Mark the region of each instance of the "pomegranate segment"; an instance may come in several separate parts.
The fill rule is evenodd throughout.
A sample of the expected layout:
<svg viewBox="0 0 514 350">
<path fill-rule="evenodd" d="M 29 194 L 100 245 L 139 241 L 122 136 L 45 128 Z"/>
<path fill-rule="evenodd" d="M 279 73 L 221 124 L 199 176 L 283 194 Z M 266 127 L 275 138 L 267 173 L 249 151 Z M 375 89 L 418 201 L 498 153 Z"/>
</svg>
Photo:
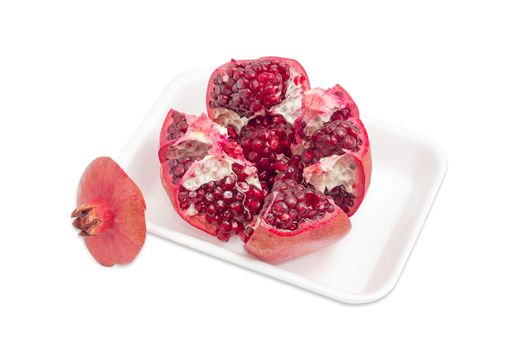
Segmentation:
<svg viewBox="0 0 514 350">
<path fill-rule="evenodd" d="M 313 184 L 316 189 L 333 197 L 336 202 L 350 217 L 356 212 L 363 200 L 369 185 L 371 176 L 371 157 L 367 132 L 359 117 L 359 112 L 352 98 L 341 86 L 337 85 L 327 90 L 317 88 L 306 92 L 303 105 L 302 114 L 296 121 L 298 142 L 302 145 L 295 149 L 295 153 L 299 154 L 303 163 L 308 167 L 304 171 L 304 177 L 307 182 Z M 351 180 L 351 184 L 347 183 Z"/>
<path fill-rule="evenodd" d="M 272 202 L 269 209 L 263 214 L 263 218 L 266 223 L 281 230 L 283 235 L 293 234 L 297 234 L 296 231 L 301 224 L 309 220 L 317 220 L 322 218 L 327 213 L 335 212 L 335 205 L 330 199 L 320 192 L 297 183 L 293 180 L 278 181 L 274 186 L 272 192 L 267 200 Z"/>
<path fill-rule="evenodd" d="M 182 123 L 183 119 L 175 116 L 184 114 L 172 110 L 164 122 L 161 133 L 162 146 L 159 155 L 162 162 L 161 171 L 161 178 L 173 205 L 181 217 L 194 226 L 224 241 L 230 240 L 231 235 L 238 235 L 245 239 L 245 230 L 254 220 L 254 216 L 258 214 L 264 199 L 264 195 L 259 182 L 256 168 L 239 155 L 243 151 L 235 151 L 240 146 L 233 141 L 229 141 L 227 135 L 215 124 L 204 115 L 197 117 L 187 116 L 188 128 L 181 136 L 170 141 L 168 130 L 177 130 L 175 123 Z"/>
<path fill-rule="evenodd" d="M 278 263 L 316 251 L 329 245 L 344 237 L 350 230 L 351 224 L 347 215 L 337 206 L 331 198 L 319 192 L 296 183 L 293 179 L 275 183 L 273 191 L 266 199 L 263 218 L 245 245 L 245 249 L 251 254 L 264 261 L 271 263 Z"/>
<path fill-rule="evenodd" d="M 193 163 L 178 184 L 173 183 L 173 171 L 166 170 L 174 168 L 169 164 L 174 160 L 169 160 L 163 163 L 161 173 L 163 184 L 176 210 L 182 218 L 194 226 L 224 241 L 228 241 L 232 235 L 239 235 L 244 238 L 244 229 L 254 221 L 254 216 L 258 215 L 264 199 L 264 192 L 260 189 L 254 166 L 246 170 L 244 165 L 237 163 L 232 163 L 232 169 L 238 169 L 238 174 L 231 170 L 229 165 L 219 162 L 212 154 Z"/>
<path fill-rule="evenodd" d="M 181 113 L 172 109 L 168 114 L 161 129 L 160 140 L 159 158 L 161 163 L 168 159 L 176 159 L 184 157 L 201 158 L 207 154 L 210 149 L 214 146 L 219 148 L 225 145 L 228 141 L 222 130 L 209 119 L 206 114 L 202 114 L 198 117 Z M 187 127 L 180 127 L 175 124 L 187 125 Z"/>
<path fill-rule="evenodd" d="M 271 189 L 273 179 L 276 174 L 275 163 L 280 160 L 291 157 L 291 146 L 295 141 L 295 131 L 293 126 L 285 121 L 283 117 L 279 115 L 275 116 L 267 116 L 257 117 L 249 121 L 249 123 L 241 129 L 237 141 L 241 146 L 244 157 L 256 166 L 261 184 L 264 188 Z"/>
<path fill-rule="evenodd" d="M 320 129 L 323 124 L 330 121 L 341 120 L 352 120 L 359 119 L 359 111 L 356 104 L 348 93 L 338 84 L 333 87 L 326 90 L 319 88 L 312 89 L 305 92 L 302 104 L 302 109 L 300 117 L 296 121 L 299 131 L 299 136 L 303 139 L 308 140 L 315 131 Z"/>
<path fill-rule="evenodd" d="M 341 155 L 335 155 L 323 158 L 316 163 L 305 168 L 303 173 L 305 181 L 310 184 L 316 189 L 332 197 L 337 205 L 343 209 L 348 216 L 353 215 L 360 205 L 364 196 L 365 192 L 364 170 L 360 161 L 353 155 L 348 153 Z"/>
<path fill-rule="evenodd" d="M 255 60 L 232 60 L 216 69 L 209 80 L 207 92 L 207 110 L 210 118 L 225 126 L 232 125 L 238 130 L 243 127 L 247 120 L 259 115 L 272 114 L 282 114 L 289 123 L 293 122 L 301 106 L 302 93 L 310 88 L 307 75 L 302 66 L 295 60 L 277 57 L 265 57 Z"/>
<path fill-rule="evenodd" d="M 93 257 L 103 266 L 111 266 L 115 264 L 125 264 L 131 262 L 137 255 L 143 246 L 146 236 L 145 210 L 146 206 L 142 193 L 137 186 L 119 166 L 111 158 L 105 157 L 96 158 L 86 169 L 79 183 L 77 202 L 77 208 L 72 212 L 73 226 L 80 230 L 80 235 L 84 237 L 86 245 Z"/>
</svg>

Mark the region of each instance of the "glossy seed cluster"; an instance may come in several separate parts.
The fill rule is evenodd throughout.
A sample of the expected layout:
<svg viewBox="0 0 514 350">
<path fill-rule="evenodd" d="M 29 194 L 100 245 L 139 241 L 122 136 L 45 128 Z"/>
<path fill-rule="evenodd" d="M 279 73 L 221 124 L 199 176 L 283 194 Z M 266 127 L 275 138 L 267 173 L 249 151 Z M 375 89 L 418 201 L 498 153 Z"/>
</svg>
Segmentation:
<svg viewBox="0 0 514 350">
<path fill-rule="evenodd" d="M 211 92 L 211 99 L 209 102 L 210 108 L 225 108 L 234 111 L 242 117 L 249 117 L 260 111 L 265 111 L 274 106 L 281 103 L 284 99 L 286 94 L 288 81 L 290 77 L 290 70 L 287 64 L 283 62 L 277 62 L 270 60 L 261 61 L 245 64 L 234 63 L 227 66 L 224 72 L 218 73 L 214 80 L 214 85 Z"/>
<path fill-rule="evenodd" d="M 301 154 L 301 159 L 306 165 L 310 165 L 316 163 L 323 157 L 334 155 L 342 155 L 349 151 L 358 151 L 363 142 L 360 135 L 360 131 L 350 120 L 335 119 L 337 120 L 331 120 L 323 125 L 324 126 L 312 134 L 309 143 L 309 147 Z"/>
<path fill-rule="evenodd" d="M 292 156 L 290 159 L 284 158 L 275 162 L 274 166 L 275 174 L 274 178 L 272 180 L 276 182 L 289 179 L 293 180 L 299 184 L 303 182 L 303 176 L 304 164 L 301 160 L 299 156 Z"/>
<path fill-rule="evenodd" d="M 335 203 L 346 213 L 350 212 L 350 208 L 354 206 L 355 196 L 347 191 L 344 185 L 340 185 L 335 187 L 330 190 L 326 189 L 324 193 L 332 197 Z"/>
<path fill-rule="evenodd" d="M 291 145 L 295 143 L 294 129 L 293 126 L 286 122 L 283 117 L 279 115 L 273 116 L 266 115 L 252 119 L 246 126 L 241 129 L 237 141 L 243 149 L 243 154 L 245 158 L 254 164 L 258 171 L 258 175 L 261 182 L 266 187 L 271 188 L 271 180 L 275 174 L 274 164 L 276 163 L 279 155 L 283 155 L 287 157 L 291 157 Z"/>
<path fill-rule="evenodd" d="M 327 213 L 335 211 L 335 205 L 321 192 L 297 183 L 293 180 L 286 180 L 275 183 L 272 194 L 274 198 L 264 219 L 268 224 L 283 230 L 296 230 L 300 224 L 308 220 L 313 220 L 321 218 Z"/>
<path fill-rule="evenodd" d="M 203 184 L 200 188 L 190 191 L 182 186 L 180 187 L 178 196 L 180 208 L 185 210 L 193 206 L 197 213 L 205 216 L 206 221 L 211 224 L 216 228 L 216 234 L 219 239 L 227 242 L 232 234 L 238 234 L 245 242 L 253 231 L 246 227 L 260 211 L 264 199 L 264 195 L 263 191 L 243 181 L 239 181 L 235 175 L 229 175 L 218 181 L 213 181 Z"/>
<path fill-rule="evenodd" d="M 180 112 L 173 111 L 172 117 L 173 121 L 168 127 L 167 132 L 167 140 L 172 141 L 173 141 L 181 137 L 186 133 L 188 128 L 188 124 L 184 114 L 178 113 Z"/>
</svg>

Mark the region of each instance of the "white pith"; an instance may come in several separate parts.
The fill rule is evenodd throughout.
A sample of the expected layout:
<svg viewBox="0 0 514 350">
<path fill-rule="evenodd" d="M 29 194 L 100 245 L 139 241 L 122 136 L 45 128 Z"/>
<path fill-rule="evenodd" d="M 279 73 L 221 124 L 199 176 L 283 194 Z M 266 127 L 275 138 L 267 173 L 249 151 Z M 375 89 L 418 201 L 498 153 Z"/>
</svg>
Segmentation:
<svg viewBox="0 0 514 350">
<path fill-rule="evenodd" d="M 212 145 L 210 140 L 204 140 L 207 142 L 203 142 L 198 139 L 191 139 L 169 147 L 167 154 L 167 159 L 176 159 L 181 158 L 187 156 L 192 157 L 190 156 L 202 157 L 206 155 Z"/>
<path fill-rule="evenodd" d="M 358 167 L 352 157 L 347 154 L 335 155 L 328 157 L 322 158 L 319 162 L 304 169 L 303 174 L 306 181 L 314 186 L 318 190 L 322 192 L 326 189 L 330 191 L 333 188 L 340 185 L 344 185 L 346 191 L 352 194 L 355 194 L 356 183 L 355 179 L 354 170 Z"/>
<path fill-rule="evenodd" d="M 195 190 L 206 183 L 219 180 L 232 173 L 231 165 L 225 157 L 220 158 L 213 155 L 206 155 L 204 158 L 194 163 L 187 172 L 185 181 L 181 185 L 189 191 Z"/>
<path fill-rule="evenodd" d="M 323 124 L 330 120 L 331 115 L 344 107 L 336 97 L 319 88 L 316 88 L 305 92 L 305 99 L 310 102 L 306 103 L 310 109 L 304 111 L 304 120 L 308 119 L 304 128 L 304 132 L 306 136 L 311 136 L 316 130 L 320 129 Z M 309 118 L 312 114 L 315 117 Z"/>
<path fill-rule="evenodd" d="M 215 123 L 214 122 L 213 127 L 216 131 L 222 135 L 228 135 L 227 128 L 221 125 Z"/>
<path fill-rule="evenodd" d="M 219 107 L 219 108 L 214 109 L 215 122 L 225 127 L 229 125 L 233 125 L 236 129 L 237 133 L 248 123 L 249 119 L 244 117 L 240 117 L 237 113 L 228 109 Z"/>
<path fill-rule="evenodd" d="M 218 181 L 231 174 L 233 174 L 232 167 L 232 163 L 244 164 L 228 156 L 218 156 L 209 154 L 202 159 L 194 162 L 184 176 L 185 178 L 181 185 L 189 191 L 196 190 L 204 184 L 213 181 Z M 257 172 L 255 167 L 246 165 L 243 169 L 243 172 L 248 176 L 245 181 L 247 183 L 254 186 L 259 189 L 262 189 L 257 176 Z M 192 216 L 198 214 L 193 203 L 184 212 L 187 216 Z"/>
<path fill-rule="evenodd" d="M 301 77 L 301 74 L 295 70 L 290 69 L 290 77 L 288 81 L 286 91 L 285 98 L 280 104 L 275 106 L 271 108 L 272 114 L 281 114 L 288 123 L 293 124 L 299 113 L 301 109 L 302 103 L 302 99 L 303 85 L 299 81 Z M 295 84 L 294 80 L 296 76 L 299 84 Z"/>
</svg>

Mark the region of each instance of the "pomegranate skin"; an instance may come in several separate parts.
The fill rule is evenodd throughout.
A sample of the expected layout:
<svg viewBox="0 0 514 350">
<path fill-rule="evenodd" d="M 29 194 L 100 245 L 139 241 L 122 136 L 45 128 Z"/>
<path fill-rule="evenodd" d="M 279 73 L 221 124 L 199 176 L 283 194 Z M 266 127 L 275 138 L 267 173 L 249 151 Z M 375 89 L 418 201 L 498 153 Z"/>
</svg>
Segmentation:
<svg viewBox="0 0 514 350">
<path fill-rule="evenodd" d="M 146 226 L 145 215 L 146 205 L 141 191 L 120 166 L 109 157 L 101 157 L 94 160 L 86 169 L 80 181 L 77 198 L 77 209 L 71 214 L 75 219 L 73 225 L 77 228 L 82 230 L 80 235 L 84 237 L 87 248 L 96 260 L 102 265 L 108 267 L 118 264 L 126 264 L 130 262 L 137 256 L 145 241 L 146 235 Z"/>
<path fill-rule="evenodd" d="M 328 246 L 342 239 L 351 230 L 351 223 L 348 217 L 343 210 L 336 206 L 336 210 L 319 220 L 302 223 L 294 235 L 290 235 L 291 231 L 286 231 L 278 229 L 268 224 L 263 219 L 245 245 L 246 251 L 259 259 L 272 264 L 277 264 L 285 261 L 312 253 Z"/>
<path fill-rule="evenodd" d="M 364 155 L 362 156 L 361 160 L 363 169 L 365 186 L 364 192 L 362 198 L 364 199 L 365 196 L 369 187 L 371 181 L 372 171 L 372 162 L 371 149 L 369 146 L 368 148 Z"/>
</svg>

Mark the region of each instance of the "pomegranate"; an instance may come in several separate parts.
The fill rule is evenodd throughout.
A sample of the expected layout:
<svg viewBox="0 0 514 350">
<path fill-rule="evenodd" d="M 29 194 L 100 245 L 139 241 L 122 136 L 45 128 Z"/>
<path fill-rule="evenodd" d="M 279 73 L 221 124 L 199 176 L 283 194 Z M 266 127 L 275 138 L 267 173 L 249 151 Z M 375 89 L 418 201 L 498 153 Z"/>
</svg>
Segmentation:
<svg viewBox="0 0 514 350">
<path fill-rule="evenodd" d="M 293 60 L 275 57 L 267 57 L 256 60 L 231 61 L 216 69 L 209 80 L 207 96 L 207 115 L 193 116 L 171 109 L 164 121 L 160 136 L 161 179 L 174 207 L 181 217 L 194 226 L 226 242 L 235 234 L 242 239 L 249 253 L 267 262 L 276 263 L 313 252 L 344 237 L 351 228 L 349 217 L 357 211 L 367 191 L 371 174 L 371 157 L 367 132 L 360 119 L 358 108 L 348 93 L 338 85 L 326 90 L 318 88 L 310 90 L 308 78 L 300 64 Z"/>
<path fill-rule="evenodd" d="M 161 145 L 159 156 L 162 164 L 161 178 L 173 205 L 181 217 L 194 226 L 226 242 L 234 234 L 244 237 L 246 228 L 260 211 L 265 195 L 258 180 L 256 168 L 239 154 L 240 153 L 220 126 L 212 122 L 205 114 L 195 117 L 171 110 L 165 120 L 161 134 Z M 184 120 L 188 121 L 184 127 L 176 125 Z"/>
<path fill-rule="evenodd" d="M 318 191 L 297 183 L 293 180 L 278 181 L 274 186 L 273 191 L 267 196 L 263 211 L 262 217 L 254 232 L 245 244 L 245 249 L 251 254 L 265 261 L 272 263 L 277 263 L 313 252 L 329 245 L 344 237 L 350 230 L 351 224 L 347 215 L 334 203 L 333 199 Z"/>
<path fill-rule="evenodd" d="M 210 77 L 207 90 L 207 110 L 210 118 L 225 126 L 230 126 L 238 131 L 253 117 L 269 114 L 281 114 L 288 123 L 292 124 L 300 111 L 303 92 L 310 88 L 308 77 L 302 66 L 295 60 L 277 57 L 265 57 L 255 60 L 232 60 L 216 69 Z"/>
<path fill-rule="evenodd" d="M 295 133 L 293 125 L 287 123 L 281 115 L 272 116 L 266 115 L 261 117 L 257 117 L 249 121 L 247 125 L 242 128 L 237 139 L 237 143 L 241 146 L 244 157 L 257 166 L 259 179 L 263 188 L 270 189 L 273 179 L 276 174 L 277 161 L 282 161 L 282 159 L 292 157 L 291 146 L 295 141 Z"/>
<path fill-rule="evenodd" d="M 136 257 L 143 245 L 146 237 L 145 202 L 140 190 L 124 171 L 111 158 L 105 157 L 96 158 L 86 169 L 79 183 L 77 202 L 77 208 L 72 212 L 73 224 L 80 231 L 80 235 L 84 237 L 86 245 L 93 256 L 101 265 L 110 266 L 117 264 L 125 264 L 130 262 Z"/>
</svg>

